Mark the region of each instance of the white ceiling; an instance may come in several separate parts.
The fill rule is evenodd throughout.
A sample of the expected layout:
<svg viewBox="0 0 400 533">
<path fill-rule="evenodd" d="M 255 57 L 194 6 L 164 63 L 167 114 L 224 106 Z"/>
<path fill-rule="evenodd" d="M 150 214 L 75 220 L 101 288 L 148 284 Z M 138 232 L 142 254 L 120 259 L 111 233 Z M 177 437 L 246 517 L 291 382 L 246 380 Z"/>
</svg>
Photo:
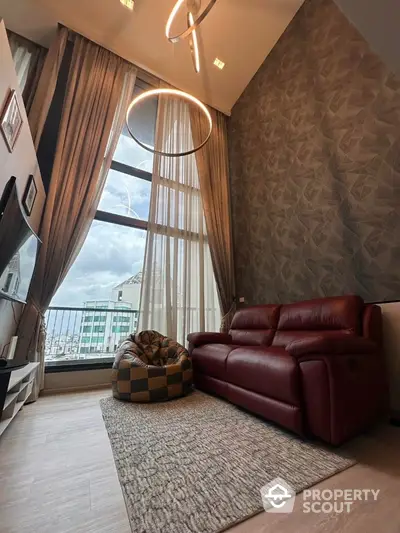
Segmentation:
<svg viewBox="0 0 400 533">
<path fill-rule="evenodd" d="M 188 42 L 184 41 L 174 45 L 167 41 L 164 31 L 166 20 L 176 0 L 135 0 L 135 8 L 133 12 L 121 5 L 119 0 L 0 0 L 0 14 L 8 28 L 34 41 L 48 46 L 59 22 L 82 34 L 172 84 L 195 95 L 210 105 L 229 114 L 231 109 L 299 8 L 305 0 L 218 0 L 199 30 L 199 38 L 201 45 L 202 70 L 200 74 L 195 74 L 192 65 Z M 216 56 L 227 64 L 222 71 L 212 64 Z M 184 28 L 185 20 L 183 12 L 181 17 L 177 19 L 175 29 Z M 202 0 L 203 7 L 208 0 Z"/>
</svg>

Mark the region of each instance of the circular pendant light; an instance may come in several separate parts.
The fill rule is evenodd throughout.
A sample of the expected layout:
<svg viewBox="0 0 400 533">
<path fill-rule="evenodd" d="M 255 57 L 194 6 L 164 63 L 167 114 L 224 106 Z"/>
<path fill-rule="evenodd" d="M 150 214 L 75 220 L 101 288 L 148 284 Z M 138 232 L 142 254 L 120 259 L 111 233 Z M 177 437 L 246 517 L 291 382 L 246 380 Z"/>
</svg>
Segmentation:
<svg viewBox="0 0 400 533">
<path fill-rule="evenodd" d="M 194 69 L 196 73 L 200 73 L 200 59 L 198 42 L 196 29 L 191 34 L 189 41 L 190 48 L 192 59 Z M 188 22 L 188 26 L 192 25 L 194 20 L 192 12 L 188 12 L 187 17 Z"/>
<path fill-rule="evenodd" d="M 165 33 L 166 36 L 170 42 L 175 43 L 186 38 L 193 33 L 194 30 L 196 30 L 208 15 L 217 0 L 210 0 L 206 7 L 204 9 L 190 25 L 189 27 L 185 29 L 182 33 L 172 36 L 171 33 L 171 27 L 175 19 L 177 14 L 182 6 L 187 0 L 178 0 L 174 6 L 170 14 L 166 24 Z"/>
<path fill-rule="evenodd" d="M 147 90 L 136 97 L 135 97 L 129 106 L 126 115 L 126 126 L 131 136 L 138 145 L 149 152 L 160 155 L 170 157 L 179 157 L 189 155 L 194 153 L 203 147 L 207 143 L 211 136 L 213 124 L 211 114 L 205 105 L 195 97 L 185 92 L 176 89 L 164 88 Z M 205 139 L 202 143 L 190 150 L 182 152 L 166 152 L 155 149 L 137 139 L 132 130 L 129 124 L 129 119 L 131 112 L 137 104 L 144 101 L 149 98 L 162 95 L 179 97 L 197 106 L 202 112 L 206 118 L 209 124 L 209 131 Z"/>
</svg>

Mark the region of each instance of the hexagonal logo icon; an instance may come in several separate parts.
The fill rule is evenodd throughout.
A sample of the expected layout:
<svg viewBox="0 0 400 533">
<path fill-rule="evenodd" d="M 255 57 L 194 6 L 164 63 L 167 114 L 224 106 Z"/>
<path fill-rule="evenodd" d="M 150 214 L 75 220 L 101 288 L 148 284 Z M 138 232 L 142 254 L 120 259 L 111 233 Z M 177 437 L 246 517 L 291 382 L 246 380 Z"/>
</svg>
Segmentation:
<svg viewBox="0 0 400 533">
<path fill-rule="evenodd" d="M 293 511 L 296 493 L 292 487 L 281 478 L 276 478 L 264 486 L 260 489 L 263 505 L 266 512 L 277 513 L 290 513 Z"/>
</svg>

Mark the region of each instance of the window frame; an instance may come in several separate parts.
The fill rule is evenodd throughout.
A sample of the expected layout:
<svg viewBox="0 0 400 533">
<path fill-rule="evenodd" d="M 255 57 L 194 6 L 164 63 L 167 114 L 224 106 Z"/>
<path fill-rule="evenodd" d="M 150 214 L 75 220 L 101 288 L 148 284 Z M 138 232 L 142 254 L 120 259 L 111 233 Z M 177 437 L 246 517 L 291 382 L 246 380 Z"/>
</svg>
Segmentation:
<svg viewBox="0 0 400 533">
<path fill-rule="evenodd" d="M 45 362 L 45 373 L 69 372 L 80 370 L 85 370 L 106 369 L 111 368 L 114 360 L 113 352 L 110 357 L 86 359 L 51 361 Z M 148 221 L 124 215 L 115 214 L 98 208 L 93 219 L 99 221 L 126 227 L 147 231 L 149 225 Z M 153 173 L 135 167 L 112 159 L 110 169 L 123 174 L 147 181 L 153 183 Z M 82 318 L 84 326 L 92 328 L 90 332 L 82 332 L 91 340 L 87 343 L 90 344 L 94 334 L 98 335 L 103 332 L 93 331 L 97 328 L 102 328 L 106 318 L 90 316 Z M 167 177 L 157 176 L 161 184 L 165 186 L 180 192 L 185 192 L 188 190 L 200 194 L 200 189 L 197 187 L 188 186 L 182 183 L 171 180 Z M 162 232 L 168 230 L 173 237 L 183 238 L 195 241 L 200 238 L 198 233 L 192 233 L 188 236 L 185 231 L 178 228 L 172 228 L 162 225 L 157 225 L 156 231 L 158 230 Z M 136 78 L 135 86 L 145 90 L 153 88 L 159 88 L 157 82 L 152 80 L 143 80 L 139 77 Z M 126 326 L 126 322 L 112 322 L 112 328 L 118 328 Z"/>
<path fill-rule="evenodd" d="M 147 231 L 148 227 L 148 221 L 146 221 L 132 217 L 112 213 L 98 209 L 94 217 L 94 220 L 98 220 L 103 222 L 112 223 L 123 226 Z M 152 173 L 118 161 L 112 160 L 111 162 L 110 169 L 120 173 L 144 180 L 152 183 Z M 135 84 L 135 88 L 138 87 L 144 90 L 151 88 L 157 88 L 156 85 L 143 80 L 137 77 Z"/>
<path fill-rule="evenodd" d="M 59 362 L 51 361 L 45 362 L 45 372 L 51 373 L 81 370 L 91 370 L 103 368 L 111 368 L 114 358 L 114 354 L 110 354 L 110 357 L 94 359 L 76 360 L 60 360 Z M 148 221 L 122 215 L 120 215 L 97 209 L 94 218 L 96 220 L 108 223 L 137 229 L 147 231 L 148 227 Z M 150 182 L 152 182 L 152 173 L 114 160 L 111 161 L 110 170 L 111 170 Z M 90 344 L 96 326 L 101 327 L 106 318 L 91 317 L 86 320 L 87 317 L 83 317 L 83 325 L 93 328 L 91 332 L 85 333 L 87 337 L 81 337 L 91 339 L 86 343 Z M 138 77 L 136 79 L 135 86 L 145 90 L 158 87 L 157 83 L 152 83 L 152 81 L 145 81 Z M 124 324 L 113 323 L 113 326 L 120 326 Z M 98 331 L 95 335 L 99 335 Z M 101 308 L 98 312 L 101 313 Z"/>
</svg>

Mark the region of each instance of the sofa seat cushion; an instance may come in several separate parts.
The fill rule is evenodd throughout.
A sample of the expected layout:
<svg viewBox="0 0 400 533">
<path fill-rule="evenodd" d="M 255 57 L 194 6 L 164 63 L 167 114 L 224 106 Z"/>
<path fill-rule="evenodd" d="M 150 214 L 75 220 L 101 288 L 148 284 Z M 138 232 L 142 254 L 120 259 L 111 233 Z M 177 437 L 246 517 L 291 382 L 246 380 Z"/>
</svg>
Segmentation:
<svg viewBox="0 0 400 533">
<path fill-rule="evenodd" d="M 207 344 L 195 348 L 191 354 L 194 373 L 196 372 L 222 380 L 226 380 L 226 361 L 228 356 L 234 349 L 238 347 L 237 345 L 215 344 Z"/>
<path fill-rule="evenodd" d="M 283 348 L 273 347 L 259 347 L 240 347 L 231 352 L 227 360 L 227 378 L 228 382 L 251 391 L 294 405 L 300 406 L 300 375 L 297 363 Z"/>
</svg>

